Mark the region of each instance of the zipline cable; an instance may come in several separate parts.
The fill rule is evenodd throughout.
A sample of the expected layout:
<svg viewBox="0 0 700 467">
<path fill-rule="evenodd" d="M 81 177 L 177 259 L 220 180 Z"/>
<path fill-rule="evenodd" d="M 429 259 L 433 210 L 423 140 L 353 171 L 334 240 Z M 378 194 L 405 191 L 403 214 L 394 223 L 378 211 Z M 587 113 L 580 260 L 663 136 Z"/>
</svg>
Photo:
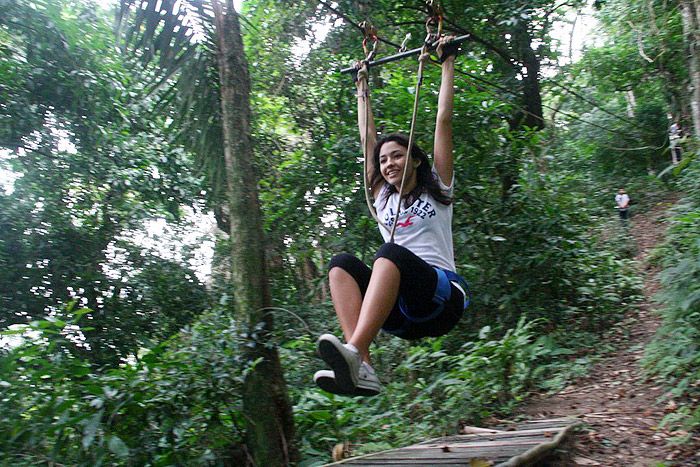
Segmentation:
<svg viewBox="0 0 700 467">
<path fill-rule="evenodd" d="M 543 107 L 566 116 L 570 118 L 595 127 L 605 131 L 627 137 L 630 134 L 604 127 L 595 123 L 585 120 L 577 116 L 552 107 L 545 104 L 541 104 Z M 485 79 L 455 68 L 455 72 L 484 83 L 494 87 L 504 92 L 520 98 L 520 94 Z M 519 105 L 509 101 L 487 89 L 474 83 L 478 88 L 504 102 L 516 108 L 522 112 L 544 122 L 544 117 L 535 114 L 520 106 Z M 627 150 L 640 150 L 648 148 L 632 148 Z M 434 60 L 433 63 L 438 64 Z"/>
<path fill-rule="evenodd" d="M 552 83 L 565 89 L 577 98 L 628 124 L 637 124 L 605 109 L 594 102 L 587 99 L 576 92 L 571 90 L 555 81 L 552 81 Z M 628 136 L 627 134 L 601 126 L 597 124 L 584 120 L 574 115 L 546 105 L 542 103 L 542 106 L 573 119 L 606 131 L 621 135 Z M 321 4 L 350 24 L 361 31 L 363 31 L 363 27 L 354 22 L 341 12 L 323 0 L 319 0 Z M 489 85 L 516 96 L 520 98 L 520 94 L 502 87 L 485 79 L 476 77 L 460 70 L 456 68 L 456 72 L 481 81 Z M 443 20 L 449 25 L 453 27 L 457 31 L 464 34 L 464 39 L 469 38 L 485 45 L 485 41 L 480 41 L 456 23 L 448 20 Z M 497 49 L 490 47 L 495 52 L 510 63 L 515 64 L 520 62 L 512 57 Z M 544 121 L 544 118 L 534 114 L 508 101 L 496 96 L 505 102 L 516 107 L 523 112 L 536 118 Z M 395 48 L 401 51 L 402 46 L 377 36 L 377 40 Z M 642 148 L 631 148 L 625 150 L 630 151 L 647 149 L 648 147 Z M 386 63 L 385 59 L 381 59 L 376 65 Z M 496 95 L 483 88 L 485 92 L 495 96 Z M 415 49 L 411 54 L 409 55 L 416 55 Z M 349 72 L 345 69 L 340 72 Z M 657 132 L 652 132 L 649 134 L 657 134 Z"/>
<path fill-rule="evenodd" d="M 336 8 L 329 4 L 323 0 L 319 0 L 319 3 L 324 6 L 329 10 L 357 29 L 364 33 L 364 28 L 358 23 L 354 22 Z M 393 47 L 397 49 L 401 49 L 401 46 L 381 37 L 377 36 L 377 41 L 384 43 Z"/>
<path fill-rule="evenodd" d="M 564 85 L 554 80 L 547 80 L 555 85 L 560 87 L 573 95 L 583 101 L 587 103 L 609 115 L 617 119 L 627 123 L 631 125 L 638 125 L 639 122 L 635 122 L 624 117 L 622 117 L 606 109 L 597 103 L 581 95 L 575 91 Z M 665 131 L 653 131 L 650 129 L 650 134 L 656 134 L 665 133 Z"/>
</svg>

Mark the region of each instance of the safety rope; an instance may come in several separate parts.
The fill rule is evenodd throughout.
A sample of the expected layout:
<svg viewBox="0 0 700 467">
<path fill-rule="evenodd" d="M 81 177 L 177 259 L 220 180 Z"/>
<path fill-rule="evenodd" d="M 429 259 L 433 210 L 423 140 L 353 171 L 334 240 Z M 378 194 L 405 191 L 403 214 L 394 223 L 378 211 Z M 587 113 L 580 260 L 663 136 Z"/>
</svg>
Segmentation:
<svg viewBox="0 0 700 467">
<path fill-rule="evenodd" d="M 369 210 L 373 218 L 377 223 L 388 231 L 390 230 L 385 224 L 381 222 L 377 215 L 376 210 L 371 199 L 369 188 L 371 182 L 369 178 L 368 169 L 368 159 L 374 155 L 369 153 L 370 149 L 367 135 L 369 131 L 369 112 L 371 112 L 371 107 L 369 101 L 368 91 L 365 89 L 362 96 L 365 104 L 365 129 L 364 154 L 363 171 L 365 200 Z"/>
<path fill-rule="evenodd" d="M 411 155 L 413 146 L 415 131 L 415 127 L 420 91 L 422 85 L 424 65 L 429 59 L 428 44 L 426 38 L 426 44 L 424 44 L 419 59 L 419 64 L 417 76 L 417 82 L 414 99 L 414 105 L 412 115 L 407 152 L 405 159 L 403 173 L 400 188 L 398 194 L 398 204 L 390 235 L 389 243 L 394 243 L 394 237 L 399 215 L 401 208 L 401 204 L 406 177 L 408 171 L 408 167 L 411 162 Z"/>
<path fill-rule="evenodd" d="M 426 30 L 427 34 L 419 58 L 419 65 L 417 75 L 417 82 L 415 92 L 407 152 L 404 165 L 404 169 L 398 194 L 398 204 L 390 235 L 389 243 L 394 243 L 394 238 L 401 206 L 406 177 L 411 160 L 411 155 L 414 142 L 415 128 L 420 91 L 423 82 L 424 64 L 430 60 L 429 47 L 432 45 L 437 45 L 442 33 L 442 25 L 443 21 L 441 4 L 439 1 L 429 0 L 426 3 L 430 10 L 430 17 L 426 24 Z M 437 32 L 433 33 L 430 27 L 435 21 L 438 25 Z"/>
<path fill-rule="evenodd" d="M 362 97 L 365 105 L 365 117 L 364 146 L 363 150 L 364 156 L 363 169 L 364 191 L 366 204 L 374 220 L 388 231 L 388 227 L 381 222 L 378 217 L 372 201 L 369 189 L 371 183 L 368 172 L 368 162 L 370 157 L 374 157 L 369 152 L 375 148 L 369 148 L 368 134 L 369 132 L 369 116 L 371 109 L 368 90 L 369 84 L 369 76 L 365 76 L 367 86 L 363 91 Z M 360 25 L 363 35 L 363 49 L 365 53 L 365 58 L 364 62 L 367 67 L 372 58 L 376 55 L 379 41 L 376 29 L 367 21 L 363 21 Z M 370 38 L 375 41 L 371 50 L 367 47 L 367 42 Z M 358 80 L 360 78 L 358 72 Z"/>
<path fill-rule="evenodd" d="M 423 81 L 425 63 L 430 60 L 429 48 L 436 45 L 441 37 L 443 20 L 440 2 L 429 0 L 425 1 L 430 11 L 430 17 L 426 23 L 427 34 L 419 58 L 419 63 L 412 116 L 410 128 L 408 145 L 401 182 L 398 192 L 398 205 L 390 233 L 389 243 L 393 243 L 405 185 L 408 167 L 411 162 L 411 156 L 414 140 L 420 91 Z M 374 157 L 369 153 L 370 149 L 368 143 L 369 123 L 369 117 L 371 110 L 368 91 L 368 75 L 367 78 L 367 87 L 363 92 L 362 96 L 365 106 L 364 157 L 363 169 L 364 175 L 364 185 L 365 199 L 369 210 L 373 218 L 379 225 L 388 230 L 387 226 L 379 220 L 376 210 L 372 202 L 369 190 L 371 181 L 367 170 L 369 157 Z M 369 63 L 376 53 L 379 40 L 376 29 L 366 20 L 359 24 L 363 32 L 363 49 L 365 53 L 365 65 Z M 371 51 L 367 45 L 369 39 L 375 40 Z M 433 33 L 431 29 L 431 24 L 437 24 L 437 32 Z"/>
</svg>

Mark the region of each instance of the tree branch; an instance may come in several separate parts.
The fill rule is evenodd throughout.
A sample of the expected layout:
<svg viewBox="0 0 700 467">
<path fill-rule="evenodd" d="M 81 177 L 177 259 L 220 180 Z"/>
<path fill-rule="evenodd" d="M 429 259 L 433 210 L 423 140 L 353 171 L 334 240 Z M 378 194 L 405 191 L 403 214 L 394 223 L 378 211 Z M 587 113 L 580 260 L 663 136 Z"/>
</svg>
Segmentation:
<svg viewBox="0 0 700 467">
<path fill-rule="evenodd" d="M 650 63 L 654 63 L 654 60 L 652 59 L 644 52 L 643 47 L 641 33 L 634 25 L 631 21 L 627 22 L 630 27 L 637 35 L 637 40 L 638 50 L 640 54 L 644 59 Z"/>
</svg>

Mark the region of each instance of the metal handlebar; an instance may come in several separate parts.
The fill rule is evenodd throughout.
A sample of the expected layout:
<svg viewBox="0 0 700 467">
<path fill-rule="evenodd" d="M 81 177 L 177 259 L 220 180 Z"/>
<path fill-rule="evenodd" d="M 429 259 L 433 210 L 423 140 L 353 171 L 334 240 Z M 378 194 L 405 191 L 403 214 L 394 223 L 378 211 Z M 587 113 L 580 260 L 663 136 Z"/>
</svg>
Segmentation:
<svg viewBox="0 0 700 467">
<path fill-rule="evenodd" d="M 408 51 L 399 53 L 391 56 L 382 58 L 374 61 L 370 61 L 368 65 L 371 69 L 371 67 L 380 65 L 411 56 L 418 55 L 422 52 L 422 47 L 414 49 Z M 459 44 L 472 37 L 468 34 L 461 36 L 457 37 L 450 42 L 450 44 Z M 357 70 L 355 67 L 351 67 L 340 70 L 342 71 L 339 71 L 343 74 L 351 73 Z"/>
</svg>

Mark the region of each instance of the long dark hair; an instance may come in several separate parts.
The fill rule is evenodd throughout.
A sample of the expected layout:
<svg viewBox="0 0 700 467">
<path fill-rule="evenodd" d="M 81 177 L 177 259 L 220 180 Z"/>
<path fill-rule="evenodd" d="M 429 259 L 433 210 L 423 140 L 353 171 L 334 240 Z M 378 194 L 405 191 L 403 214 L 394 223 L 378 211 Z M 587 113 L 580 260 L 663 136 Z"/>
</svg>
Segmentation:
<svg viewBox="0 0 700 467">
<path fill-rule="evenodd" d="M 437 201 L 444 205 L 448 205 L 452 203 L 452 198 L 445 193 L 440 187 L 437 178 L 433 175 L 430 162 L 425 152 L 414 141 L 412 146 L 411 155 L 412 159 L 420 160 L 420 165 L 416 168 L 417 176 L 417 183 L 415 188 L 409 193 L 403 195 L 405 202 L 405 208 L 410 206 L 424 193 L 428 193 Z M 403 134 L 399 133 L 391 133 L 379 139 L 374 149 L 373 157 L 374 165 L 374 169 L 371 175 L 370 183 L 372 187 L 380 186 L 386 182 L 381 173 L 379 159 L 381 148 L 386 142 L 395 142 L 408 149 L 409 138 Z M 398 191 L 395 186 L 389 184 L 384 199 L 385 207 L 390 196 Z"/>
</svg>

